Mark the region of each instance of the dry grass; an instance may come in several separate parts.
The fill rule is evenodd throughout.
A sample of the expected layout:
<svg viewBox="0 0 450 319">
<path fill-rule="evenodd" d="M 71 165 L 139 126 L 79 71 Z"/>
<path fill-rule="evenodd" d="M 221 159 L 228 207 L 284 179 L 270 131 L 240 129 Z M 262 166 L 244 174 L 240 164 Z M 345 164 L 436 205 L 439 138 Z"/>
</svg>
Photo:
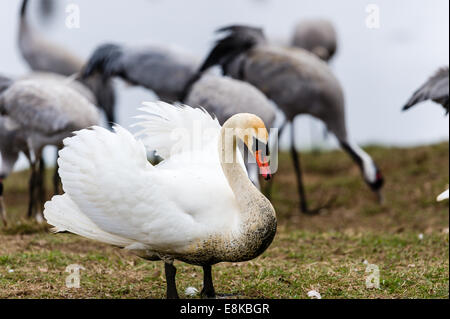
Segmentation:
<svg viewBox="0 0 450 319">
<path fill-rule="evenodd" d="M 307 292 L 312 289 L 319 291 L 323 298 L 449 298 L 449 221 L 448 202 L 436 203 L 434 199 L 448 184 L 448 142 L 438 145 L 408 149 L 368 148 L 386 176 L 385 203 L 382 207 L 375 203 L 373 196 L 361 180 L 359 171 L 345 155 L 338 151 L 302 155 L 310 204 L 314 207 L 330 198 L 337 198 L 321 216 L 310 217 L 299 214 L 291 162 L 285 153 L 281 157 L 281 166 L 276 176 L 273 199 L 280 225 L 274 242 L 261 257 L 246 263 L 223 263 L 213 267 L 216 290 L 220 293 L 230 293 L 249 298 L 307 298 Z M 26 209 L 26 171 L 10 177 L 5 186 L 8 206 L 12 225 L 0 231 L 0 298 L 163 298 L 165 293 L 165 283 L 162 263 L 144 261 L 122 250 L 97 243 L 69 234 L 49 234 L 46 227 L 23 220 Z M 180 293 L 189 285 L 201 289 L 202 273 L 200 268 L 177 262 L 177 280 Z M 66 266 L 76 263 L 82 265 L 81 289 L 65 288 Z M 365 285 L 366 271 L 365 259 L 380 268 L 380 289 L 367 289 Z"/>
</svg>

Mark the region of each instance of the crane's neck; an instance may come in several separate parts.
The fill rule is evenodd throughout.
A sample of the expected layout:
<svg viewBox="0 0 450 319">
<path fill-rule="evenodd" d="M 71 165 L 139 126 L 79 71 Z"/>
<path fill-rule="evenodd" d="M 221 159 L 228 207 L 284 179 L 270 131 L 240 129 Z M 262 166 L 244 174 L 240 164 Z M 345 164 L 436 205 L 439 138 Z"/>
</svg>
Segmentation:
<svg viewBox="0 0 450 319">
<path fill-rule="evenodd" d="M 20 13 L 21 18 L 24 19 L 27 11 L 28 4 L 28 0 L 23 0 Z"/>
<path fill-rule="evenodd" d="M 22 46 L 26 46 L 31 36 L 32 32 L 31 28 L 27 20 L 26 15 L 27 10 L 28 6 L 28 0 L 23 0 L 20 12 L 19 27 L 19 44 L 22 48 Z"/>
<path fill-rule="evenodd" d="M 245 254 L 246 258 L 254 258 L 265 250 L 272 241 L 276 230 L 276 218 L 275 211 L 269 200 L 255 187 L 248 177 L 242 166 L 237 160 L 237 150 L 236 143 L 237 137 L 235 133 L 235 129 L 239 129 L 239 123 L 234 116 L 224 123 L 220 135 L 218 149 L 220 158 L 220 162 L 225 176 L 235 196 L 238 205 L 240 216 L 240 228 L 238 232 L 240 237 L 240 242 L 245 244 L 248 250 Z"/>
<path fill-rule="evenodd" d="M 374 183 L 377 178 L 377 169 L 373 160 L 368 154 L 355 143 L 347 141 L 348 142 L 341 142 L 342 147 L 347 151 L 360 167 L 365 179 L 367 183 Z"/>
</svg>

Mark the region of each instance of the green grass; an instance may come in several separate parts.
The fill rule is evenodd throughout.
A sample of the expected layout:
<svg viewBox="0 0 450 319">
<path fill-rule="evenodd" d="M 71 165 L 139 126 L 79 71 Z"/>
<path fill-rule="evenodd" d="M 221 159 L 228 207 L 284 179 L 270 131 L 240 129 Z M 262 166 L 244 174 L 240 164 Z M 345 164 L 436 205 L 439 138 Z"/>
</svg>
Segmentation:
<svg viewBox="0 0 450 319">
<path fill-rule="evenodd" d="M 279 222 L 279 227 L 274 242 L 264 254 L 256 259 L 245 263 L 221 263 L 212 268 L 217 293 L 235 294 L 237 298 L 307 298 L 307 292 L 312 289 L 319 291 L 323 298 L 449 298 L 449 219 L 448 202 L 437 203 L 434 198 L 448 185 L 448 142 L 437 145 L 407 149 L 373 147 L 367 148 L 386 176 L 385 203 L 381 206 L 376 203 L 373 195 L 361 179 L 359 169 L 340 151 L 302 154 L 307 192 L 311 207 L 317 206 L 333 197 L 332 205 L 319 216 L 311 217 L 300 215 L 295 181 L 288 154 L 281 154 L 279 170 L 275 176 L 273 200 Z M 165 294 L 165 282 L 162 262 L 145 261 L 123 250 L 87 240 L 71 234 L 51 234 L 45 225 L 38 225 L 24 219 L 27 202 L 27 171 L 12 175 L 5 184 L 5 198 L 9 214 L 10 226 L 0 229 L 0 298 L 163 298 Z M 181 297 L 186 287 L 193 286 L 201 290 L 202 270 L 198 267 L 177 262 L 177 283 Z M 86 269 L 81 271 L 81 289 L 65 287 L 66 266 L 77 263 Z M 367 263 L 377 265 L 380 272 L 380 288 L 367 289 L 365 284 Z"/>
</svg>

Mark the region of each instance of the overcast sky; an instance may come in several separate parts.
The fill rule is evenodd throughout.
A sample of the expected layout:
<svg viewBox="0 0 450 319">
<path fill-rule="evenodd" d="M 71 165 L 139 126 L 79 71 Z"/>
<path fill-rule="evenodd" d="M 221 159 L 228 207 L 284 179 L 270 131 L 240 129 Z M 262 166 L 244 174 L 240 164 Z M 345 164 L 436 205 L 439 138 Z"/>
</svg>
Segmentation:
<svg viewBox="0 0 450 319">
<path fill-rule="evenodd" d="M 438 67 L 449 64 L 449 0 L 394 0 L 372 1 L 351 0 L 343 1 L 321 0 L 166 0 L 95 0 L 58 0 L 57 12 L 49 24 L 44 26 L 36 17 L 35 6 L 30 7 L 32 23 L 50 39 L 67 47 L 80 56 L 87 57 L 98 44 L 108 41 L 130 44 L 165 43 L 179 45 L 203 58 L 214 40 L 213 31 L 221 26 L 233 23 L 245 23 L 264 27 L 269 37 L 276 39 L 288 39 L 296 22 L 303 18 L 320 17 L 330 19 L 336 26 L 339 38 L 338 53 L 330 64 L 345 90 L 348 128 L 352 138 L 360 144 L 415 145 L 448 140 L 448 120 L 441 107 L 432 103 L 425 103 L 405 113 L 400 112 L 402 106 L 416 88 L 421 85 Z M 0 1 L 1 58 L 0 63 L 0 72 L 12 75 L 19 75 L 27 72 L 27 68 L 18 51 L 16 41 L 20 0 Z M 128 127 L 141 101 L 155 99 L 153 94 L 143 89 L 126 87 L 119 82 L 119 123 Z M 302 147 L 333 145 L 333 140 L 324 138 L 323 129 L 320 123 L 306 118 L 297 121 L 299 140 Z M 72 3 L 79 5 L 81 17 L 79 30 L 65 28 L 66 5 Z M 380 29 L 371 29 L 366 26 L 366 6 L 371 3 L 377 5 L 380 11 Z"/>
</svg>

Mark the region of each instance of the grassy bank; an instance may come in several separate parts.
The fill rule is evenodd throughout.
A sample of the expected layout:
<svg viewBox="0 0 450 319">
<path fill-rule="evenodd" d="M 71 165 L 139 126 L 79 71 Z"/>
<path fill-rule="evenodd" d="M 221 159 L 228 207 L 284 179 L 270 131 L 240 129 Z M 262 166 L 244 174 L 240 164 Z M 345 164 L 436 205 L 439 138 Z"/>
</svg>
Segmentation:
<svg viewBox="0 0 450 319">
<path fill-rule="evenodd" d="M 362 180 L 358 168 L 340 151 L 302 154 L 307 192 L 312 208 L 330 200 L 331 205 L 318 216 L 310 217 L 300 214 L 292 166 L 288 154 L 281 154 L 280 167 L 275 176 L 272 201 L 276 209 L 280 225 L 274 242 L 262 256 L 250 262 L 233 264 L 223 263 L 213 267 L 213 273 L 217 292 L 236 294 L 238 298 L 307 298 L 307 292 L 312 289 L 319 291 L 323 298 L 449 298 L 449 219 L 448 202 L 436 203 L 434 198 L 448 185 L 449 173 L 448 169 L 449 151 L 448 142 L 437 145 L 406 149 L 374 147 L 368 149 L 385 175 L 386 185 L 384 189 L 385 203 L 381 206 L 376 203 L 374 196 Z M 97 243 L 69 234 L 49 234 L 46 228 L 24 220 L 27 204 L 27 172 L 20 172 L 10 177 L 5 184 L 5 194 L 11 225 L 0 230 L 0 298 L 163 298 L 165 293 L 165 282 L 162 263 L 144 261 L 122 250 Z M 191 286 L 201 289 L 202 273 L 200 268 L 177 262 L 177 282 L 181 296 L 186 287 Z M 81 289 L 65 288 L 66 266 L 77 263 L 86 268 L 81 271 Z M 376 264 L 380 273 L 380 288 L 366 289 L 367 264 Z"/>
</svg>

